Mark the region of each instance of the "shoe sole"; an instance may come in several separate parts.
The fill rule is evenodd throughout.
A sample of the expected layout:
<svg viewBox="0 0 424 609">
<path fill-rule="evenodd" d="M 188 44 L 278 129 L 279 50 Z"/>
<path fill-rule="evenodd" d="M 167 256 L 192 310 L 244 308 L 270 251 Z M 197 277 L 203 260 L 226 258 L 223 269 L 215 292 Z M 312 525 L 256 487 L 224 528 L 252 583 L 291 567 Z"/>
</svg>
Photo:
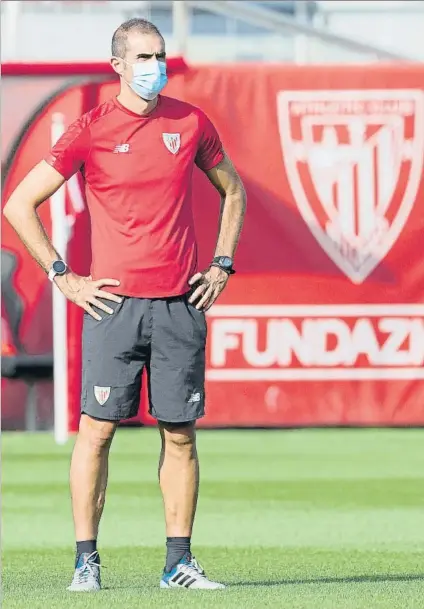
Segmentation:
<svg viewBox="0 0 424 609">
<path fill-rule="evenodd" d="M 223 585 L 219 587 L 213 588 L 195 588 L 191 587 L 187 588 L 184 586 L 171 586 L 162 580 L 160 582 L 160 589 L 174 589 L 195 590 L 208 590 L 212 591 L 217 590 L 221 590 L 225 589 L 225 586 Z"/>
</svg>

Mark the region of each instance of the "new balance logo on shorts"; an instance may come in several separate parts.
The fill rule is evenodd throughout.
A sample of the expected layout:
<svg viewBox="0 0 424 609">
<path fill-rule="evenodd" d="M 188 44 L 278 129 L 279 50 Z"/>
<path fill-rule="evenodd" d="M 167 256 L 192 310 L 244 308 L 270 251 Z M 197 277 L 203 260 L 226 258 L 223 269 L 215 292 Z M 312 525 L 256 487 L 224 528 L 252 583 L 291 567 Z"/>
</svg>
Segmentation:
<svg viewBox="0 0 424 609">
<path fill-rule="evenodd" d="M 128 144 L 119 144 L 117 145 L 116 145 L 113 151 L 115 153 L 125 153 L 129 152 L 130 148 L 130 145 Z"/>
<path fill-rule="evenodd" d="M 188 403 L 196 403 L 201 401 L 201 395 L 198 391 L 197 393 L 193 393 L 188 401 Z"/>
</svg>

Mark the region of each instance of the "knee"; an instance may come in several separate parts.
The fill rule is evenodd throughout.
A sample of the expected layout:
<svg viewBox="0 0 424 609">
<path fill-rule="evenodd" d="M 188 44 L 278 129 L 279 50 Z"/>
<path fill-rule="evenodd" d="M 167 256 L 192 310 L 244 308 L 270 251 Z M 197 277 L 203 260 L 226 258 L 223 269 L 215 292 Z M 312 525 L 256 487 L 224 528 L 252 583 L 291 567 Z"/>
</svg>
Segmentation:
<svg viewBox="0 0 424 609">
<path fill-rule="evenodd" d="M 192 457 L 196 451 L 196 440 L 194 424 L 191 424 L 180 426 L 169 424 L 166 425 L 162 424 L 161 427 L 162 437 L 166 451 L 171 453 L 178 457 Z"/>
<path fill-rule="evenodd" d="M 109 449 L 116 429 L 116 423 L 109 421 L 101 421 L 93 419 L 84 414 L 81 418 L 79 429 L 79 439 L 83 441 L 89 447 L 92 452 L 100 454 Z"/>
</svg>

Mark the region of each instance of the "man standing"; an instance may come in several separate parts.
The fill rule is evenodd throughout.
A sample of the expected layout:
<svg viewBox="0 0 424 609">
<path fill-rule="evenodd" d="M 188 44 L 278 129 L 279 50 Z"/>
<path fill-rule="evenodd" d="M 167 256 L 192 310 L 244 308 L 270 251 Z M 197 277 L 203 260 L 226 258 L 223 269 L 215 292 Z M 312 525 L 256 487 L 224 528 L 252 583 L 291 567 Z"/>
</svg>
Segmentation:
<svg viewBox="0 0 424 609">
<path fill-rule="evenodd" d="M 97 549 L 98 528 L 104 505 L 107 482 L 109 449 L 119 420 L 134 416 L 138 410 L 142 368 L 147 367 L 151 413 L 158 421 L 162 442 L 159 475 L 165 514 L 167 538 L 166 564 L 159 586 L 212 589 L 225 587 L 208 579 L 191 552 L 190 541 L 197 500 L 199 478 L 195 436 L 195 420 L 204 415 L 204 391 L 206 324 L 204 311 L 210 307 L 227 284 L 242 225 L 246 205 L 244 188 L 210 120 L 197 107 L 159 94 L 167 82 L 165 42 L 155 25 L 143 19 L 131 19 L 120 26 L 113 35 L 111 65 L 122 81 L 119 95 L 85 114 L 68 128 L 46 159 L 41 162 L 22 180 L 3 211 L 32 255 L 67 298 L 84 309 L 82 415 L 71 463 L 70 481 L 77 550 L 75 572 L 69 591 L 100 590 L 100 559 Z M 78 170 L 83 173 L 92 225 L 92 265 L 90 277 L 81 277 L 72 272 L 54 249 L 39 220 L 36 209 Z M 191 184 L 194 165 L 203 170 L 222 197 L 219 233 L 214 259 L 207 272 L 196 272 L 196 245 L 192 215 Z"/>
</svg>

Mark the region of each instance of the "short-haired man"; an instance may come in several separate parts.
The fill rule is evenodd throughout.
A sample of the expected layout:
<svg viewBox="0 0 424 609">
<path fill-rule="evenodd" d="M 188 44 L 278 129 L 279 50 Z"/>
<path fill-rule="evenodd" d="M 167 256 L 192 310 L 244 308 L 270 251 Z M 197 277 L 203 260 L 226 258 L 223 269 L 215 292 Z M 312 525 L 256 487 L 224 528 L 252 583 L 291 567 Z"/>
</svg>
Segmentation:
<svg viewBox="0 0 424 609">
<path fill-rule="evenodd" d="M 100 590 L 100 559 L 97 549 L 98 528 L 104 505 L 107 482 L 109 448 L 119 420 L 134 416 L 138 409 L 142 368 L 147 367 L 151 413 L 158 420 L 162 443 L 160 459 L 160 484 L 163 495 L 167 536 L 167 557 L 160 587 L 218 589 L 224 586 L 209 580 L 191 553 L 190 543 L 198 491 L 198 463 L 195 440 L 195 420 L 204 415 L 204 388 L 206 325 L 204 311 L 210 307 L 228 282 L 245 212 L 245 193 L 241 182 L 223 148 L 215 128 L 203 112 L 190 104 L 159 95 L 167 81 L 164 38 L 153 24 L 143 19 L 132 19 L 118 27 L 112 39 L 112 68 L 120 75 L 121 86 L 119 95 L 88 112 L 68 128 L 46 159 L 42 161 L 22 180 L 3 211 L 32 255 L 67 298 L 85 309 L 83 337 L 83 378 L 81 420 L 71 462 L 71 492 L 77 546 L 75 572 L 69 591 Z M 78 170 L 83 173 L 92 226 L 92 266 L 89 278 L 73 274 L 54 249 L 39 220 L 36 209 Z M 205 272 L 196 272 L 196 249 L 191 200 L 191 183 L 194 164 L 204 171 L 222 197 L 219 233 L 214 260 Z"/>
</svg>

